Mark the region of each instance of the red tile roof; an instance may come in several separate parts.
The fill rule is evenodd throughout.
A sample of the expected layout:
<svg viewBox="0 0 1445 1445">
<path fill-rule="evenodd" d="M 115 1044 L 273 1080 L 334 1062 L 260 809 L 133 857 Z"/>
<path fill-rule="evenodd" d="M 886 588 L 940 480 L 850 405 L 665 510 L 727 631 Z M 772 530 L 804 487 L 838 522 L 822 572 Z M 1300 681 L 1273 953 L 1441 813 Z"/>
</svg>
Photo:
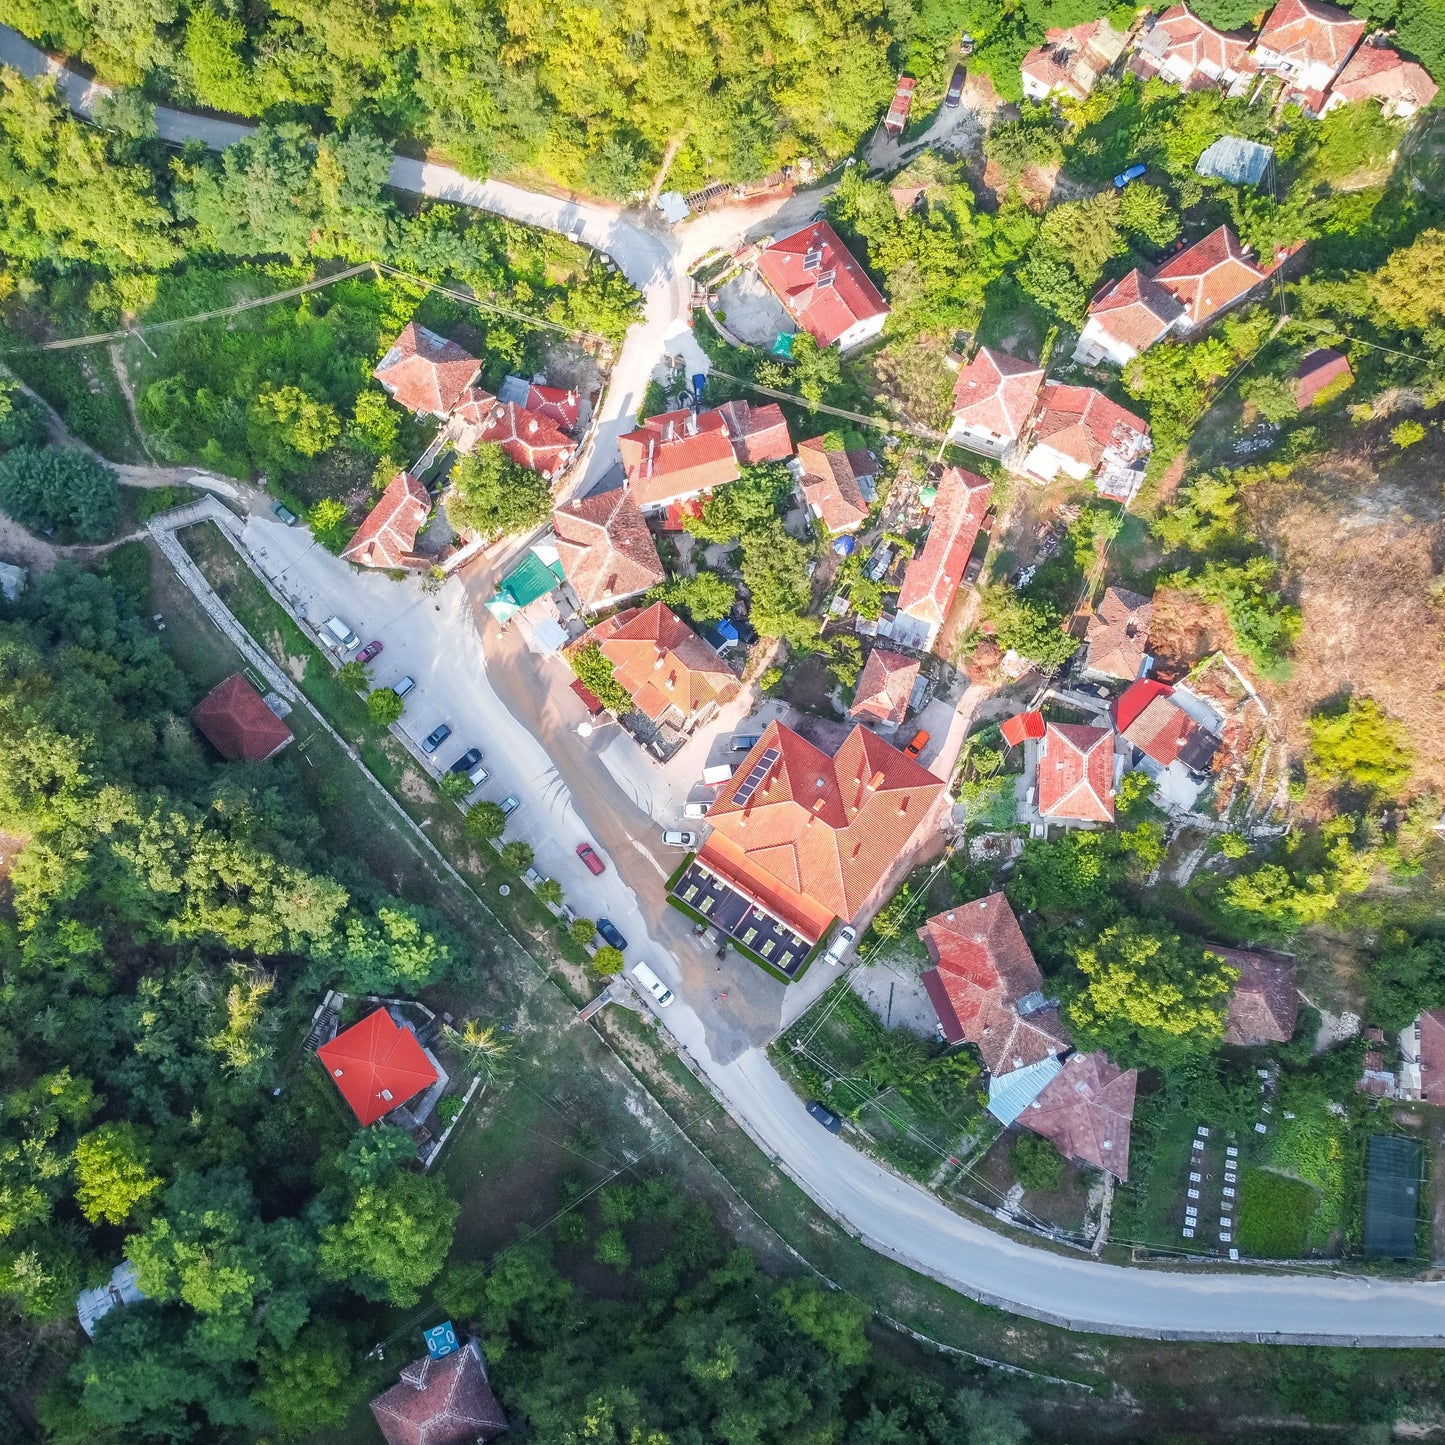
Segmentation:
<svg viewBox="0 0 1445 1445">
<path fill-rule="evenodd" d="M 1013 439 L 1021 434 L 1031 414 L 1044 378 L 1044 371 L 1033 364 L 987 347 L 981 347 L 971 361 L 960 370 L 954 389 L 954 417 L 960 424 L 986 430 L 1000 437 Z"/>
<path fill-rule="evenodd" d="M 193 710 L 191 716 L 197 727 L 223 757 L 230 761 L 257 762 L 273 756 L 292 740 L 292 731 L 266 704 L 262 696 L 238 672 L 217 685 Z"/>
<path fill-rule="evenodd" d="M 1128 1179 L 1130 1137 L 1137 1082 L 1137 1070 L 1122 1071 L 1101 1053 L 1074 1054 L 1067 1060 L 1062 1070 L 1023 1111 L 1017 1122 L 1052 1141 L 1062 1154 L 1104 1170 L 1121 1180 Z"/>
<path fill-rule="evenodd" d="M 682 410 L 650 417 L 635 430 L 619 437 L 619 449 L 629 489 L 640 508 L 681 500 L 738 479 L 740 472 L 724 419 L 717 411 L 694 412 Z"/>
<path fill-rule="evenodd" d="M 445 417 L 453 410 L 480 369 L 480 363 L 457 344 L 409 321 L 375 369 L 372 375 L 398 403 L 415 413 Z"/>
<path fill-rule="evenodd" d="M 579 419 L 581 399 L 576 391 L 531 383 L 528 387 L 526 400 L 522 404 L 528 411 L 551 420 L 562 430 L 570 434 L 575 434 Z"/>
<path fill-rule="evenodd" d="M 1228 226 L 1222 226 L 1198 242 L 1173 256 L 1156 270 L 1154 280 L 1167 289 L 1185 307 L 1191 326 L 1199 326 L 1209 321 L 1266 279 L 1270 273 L 1256 264 Z"/>
<path fill-rule="evenodd" d="M 341 553 L 341 559 L 358 565 L 386 569 L 405 567 L 412 562 L 416 538 L 430 515 L 433 503 L 427 487 L 406 471 L 395 476 Z"/>
<path fill-rule="evenodd" d="M 824 347 L 833 344 L 857 322 L 890 312 L 880 292 L 826 221 L 818 221 L 776 241 L 759 254 L 758 270 L 792 316 Z M 805 267 L 805 258 L 816 253 L 819 262 L 813 267 Z"/>
<path fill-rule="evenodd" d="M 1305 355 L 1295 373 L 1295 400 L 1301 410 L 1313 405 L 1320 393 L 1343 377 L 1353 379 L 1352 370 L 1346 355 L 1332 348 L 1319 348 Z"/>
<path fill-rule="evenodd" d="M 806 502 L 815 509 L 828 530 L 835 533 L 853 530 L 865 520 L 869 509 L 858 478 L 876 476 L 877 464 L 871 453 L 864 449 L 827 448 L 825 437 L 818 437 L 799 443 L 797 453 L 802 472 L 801 485 Z"/>
<path fill-rule="evenodd" d="M 937 485 L 937 495 L 930 511 L 930 528 L 922 549 L 910 560 L 904 574 L 897 602 L 897 610 L 934 628 L 941 627 L 960 584 L 988 508 L 993 484 L 982 476 L 952 466 L 944 472 Z"/>
<path fill-rule="evenodd" d="M 1422 1097 L 1425 1102 L 1436 1105 L 1445 1104 L 1445 1008 L 1422 1013 L 1419 1020 L 1420 1028 L 1419 1053 Z"/>
<path fill-rule="evenodd" d="M 949 1043 L 971 1042 L 978 1046 L 990 1073 L 999 1076 L 1067 1050 L 1071 1041 L 1056 1008 L 1043 1006 L 1021 1016 L 1016 1005 L 1030 995 L 1041 994 L 1043 978 L 1007 900 L 1000 892 L 930 917 L 918 933 L 934 966 L 921 976 Z"/>
<path fill-rule="evenodd" d="M 1041 817 L 1100 822 L 1113 822 L 1114 733 L 1110 729 L 1050 722 L 1038 749 L 1037 804 Z"/>
<path fill-rule="evenodd" d="M 1268 17 L 1258 37 L 1257 45 L 1302 67 L 1308 64 L 1321 64 L 1337 71 L 1364 33 L 1365 23 L 1341 9 L 1318 0 L 1280 0 Z"/>
<path fill-rule="evenodd" d="M 1104 285 L 1089 304 L 1088 315 L 1108 336 L 1138 352 L 1142 352 L 1163 336 L 1185 309 L 1169 289 L 1146 277 L 1136 268 L 1117 281 Z"/>
<path fill-rule="evenodd" d="M 476 1445 L 508 1430 L 508 1421 L 492 1393 L 476 1340 L 469 1340 L 458 1350 L 436 1361 L 428 1355 L 412 1362 L 401 1373 L 400 1381 L 371 1402 L 371 1410 L 388 1445 Z"/>
<path fill-rule="evenodd" d="M 362 1125 L 369 1125 L 436 1082 L 438 1075 L 411 1030 L 397 1024 L 383 1006 L 321 1047 L 316 1052 Z"/>
<path fill-rule="evenodd" d="M 1330 90 L 1330 96 L 1346 103 L 1371 98 L 1380 99 L 1388 108 L 1400 105 L 1413 109 L 1429 105 L 1440 89 L 1424 68 L 1387 46 L 1366 44 L 1357 50 L 1336 79 Z"/>
<path fill-rule="evenodd" d="M 853 702 L 847 713 L 853 717 L 867 717 L 886 725 L 897 725 L 903 721 L 912 690 L 920 670 L 920 662 L 916 659 L 875 646 L 869 655 L 858 681 Z"/>
<path fill-rule="evenodd" d="M 1162 767 L 1167 767 L 1179 758 L 1191 736 L 1198 730 L 1198 724 L 1172 701 L 1173 689 L 1163 683 L 1141 680 L 1132 685 L 1115 704 L 1115 716 L 1121 735 L 1137 749 Z"/>
<path fill-rule="evenodd" d="M 731 400 L 717 407 L 716 412 L 723 420 L 739 463 L 756 464 L 769 461 L 781 461 L 793 456 L 793 447 L 787 423 L 779 405 L 773 403 L 755 407 L 745 400 Z"/>
<path fill-rule="evenodd" d="M 1247 35 L 1221 32 L 1206 23 L 1183 4 L 1172 6 L 1159 16 L 1140 47 L 1139 54 L 1156 67 L 1169 58 L 1176 58 L 1192 72 L 1211 65 L 1217 73 L 1227 72 L 1247 73 L 1256 69 L 1249 53 L 1251 42 Z"/>
<path fill-rule="evenodd" d="M 713 830 L 700 855 L 705 865 L 752 895 L 811 939 L 818 939 L 836 917 L 852 921 L 903 854 L 945 786 L 943 782 L 865 727 L 856 727 L 832 757 L 777 722 L 770 723 L 707 814 Z M 735 798 L 750 770 L 770 748 L 778 750 L 778 758 L 744 803 Z"/>
<path fill-rule="evenodd" d="M 577 449 L 575 441 L 564 433 L 553 420 L 523 408 L 515 403 L 493 402 L 482 418 L 475 434 L 476 442 L 498 445 L 515 464 L 539 473 L 550 480 L 558 476 L 573 458 Z"/>
<path fill-rule="evenodd" d="M 1221 958 L 1241 972 L 1230 998 L 1225 1025 L 1224 1040 L 1227 1044 L 1246 1047 L 1290 1040 L 1295 1029 L 1300 1003 L 1293 964 L 1287 960 L 1248 951 L 1209 945 L 1207 951 Z"/>
<path fill-rule="evenodd" d="M 1138 678 L 1147 653 L 1149 628 L 1152 617 L 1152 599 L 1116 586 L 1109 586 L 1101 599 L 1096 614 L 1090 618 L 1086 633 L 1086 669 L 1126 681 Z"/>
<path fill-rule="evenodd" d="M 1001 721 L 999 730 L 1008 746 L 1020 746 L 1027 740 L 1039 740 L 1045 735 L 1045 725 L 1041 711 L 1026 711 Z"/>
<path fill-rule="evenodd" d="M 553 513 L 553 527 L 564 573 L 585 612 L 643 592 L 667 579 L 655 541 L 633 498 L 625 489 L 619 488 L 572 501 Z"/>
<path fill-rule="evenodd" d="M 1148 423 L 1119 405 L 1096 389 L 1050 382 L 1044 386 L 1042 406 L 1035 425 L 1034 440 L 1091 468 L 1097 468 L 1109 451 L 1135 456 L 1149 438 Z"/>
<path fill-rule="evenodd" d="M 714 650 L 664 604 L 659 602 L 644 609 L 627 609 L 590 630 L 580 642 L 595 642 L 614 666 L 614 679 L 632 695 L 635 707 L 657 722 L 674 706 L 686 720 L 710 704 L 724 702 L 737 693 L 738 681 Z"/>
<path fill-rule="evenodd" d="M 1117 729 L 1124 730 L 1132 726 L 1156 698 L 1172 696 L 1173 688 L 1165 683 L 1149 679 L 1140 679 L 1127 688 L 1111 707 L 1111 715 Z"/>
</svg>

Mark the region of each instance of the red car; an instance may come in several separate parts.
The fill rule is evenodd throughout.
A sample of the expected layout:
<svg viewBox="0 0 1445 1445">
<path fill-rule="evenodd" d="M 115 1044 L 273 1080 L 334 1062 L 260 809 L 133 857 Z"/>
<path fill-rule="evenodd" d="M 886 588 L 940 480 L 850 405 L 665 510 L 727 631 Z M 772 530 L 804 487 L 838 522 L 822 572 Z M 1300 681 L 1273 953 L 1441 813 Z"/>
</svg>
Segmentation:
<svg viewBox="0 0 1445 1445">
<path fill-rule="evenodd" d="M 917 759 L 930 740 L 931 734 L 926 730 L 919 730 L 904 748 L 905 754 L 911 758 Z"/>
<path fill-rule="evenodd" d="M 361 648 L 356 655 L 356 660 L 364 664 L 371 661 L 383 652 L 383 644 L 379 641 L 371 641 Z"/>
<path fill-rule="evenodd" d="M 605 870 L 606 865 L 589 843 L 584 842 L 577 846 L 576 851 L 577 855 L 594 875 L 601 875 Z"/>
</svg>

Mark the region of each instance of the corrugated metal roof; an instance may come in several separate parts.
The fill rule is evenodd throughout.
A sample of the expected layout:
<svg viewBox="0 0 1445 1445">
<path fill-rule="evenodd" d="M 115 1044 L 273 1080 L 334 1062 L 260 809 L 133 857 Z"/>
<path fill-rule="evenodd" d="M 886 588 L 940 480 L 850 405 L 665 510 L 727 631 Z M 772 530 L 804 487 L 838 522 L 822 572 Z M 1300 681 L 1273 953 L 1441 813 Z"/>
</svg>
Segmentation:
<svg viewBox="0 0 1445 1445">
<path fill-rule="evenodd" d="M 1050 1056 L 1004 1075 L 990 1077 L 988 1110 L 1005 1126 L 1011 1125 L 1023 1111 L 1062 1070 L 1062 1065 L 1057 1057 Z"/>
<path fill-rule="evenodd" d="M 1234 184 L 1257 185 L 1263 178 L 1274 155 L 1273 147 L 1242 138 L 1225 136 L 1209 146 L 1201 156 L 1196 166 L 1196 172 L 1201 175 L 1224 180 Z"/>
</svg>

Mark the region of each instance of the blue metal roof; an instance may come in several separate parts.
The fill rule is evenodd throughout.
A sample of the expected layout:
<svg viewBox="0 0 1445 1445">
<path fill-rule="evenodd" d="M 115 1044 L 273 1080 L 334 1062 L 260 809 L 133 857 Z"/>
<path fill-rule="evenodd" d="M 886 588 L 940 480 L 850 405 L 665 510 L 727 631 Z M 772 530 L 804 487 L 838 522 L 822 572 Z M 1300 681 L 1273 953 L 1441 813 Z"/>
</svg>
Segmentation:
<svg viewBox="0 0 1445 1445">
<path fill-rule="evenodd" d="M 1063 1066 L 1057 1057 L 1049 1056 L 1042 1060 L 1004 1075 L 990 1077 L 988 1110 L 1005 1126 L 1011 1125 L 1039 1095 L 1051 1080 L 1061 1072 Z"/>
</svg>

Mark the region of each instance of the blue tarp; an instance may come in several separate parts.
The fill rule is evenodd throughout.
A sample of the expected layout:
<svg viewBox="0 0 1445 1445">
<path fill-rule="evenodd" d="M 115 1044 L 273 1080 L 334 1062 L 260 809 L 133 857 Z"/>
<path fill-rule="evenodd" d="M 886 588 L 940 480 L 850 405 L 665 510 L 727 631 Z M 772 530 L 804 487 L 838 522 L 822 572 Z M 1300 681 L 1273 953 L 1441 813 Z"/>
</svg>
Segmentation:
<svg viewBox="0 0 1445 1445">
<path fill-rule="evenodd" d="M 1200 175 L 1223 180 L 1238 185 L 1257 185 L 1266 174 L 1274 153 L 1272 147 L 1238 137 L 1225 136 L 1204 150 L 1196 166 L 1196 172 Z"/>
<path fill-rule="evenodd" d="M 792 355 L 793 335 L 789 333 L 779 333 L 771 348 L 771 353 L 775 356 L 791 359 Z"/>
</svg>

